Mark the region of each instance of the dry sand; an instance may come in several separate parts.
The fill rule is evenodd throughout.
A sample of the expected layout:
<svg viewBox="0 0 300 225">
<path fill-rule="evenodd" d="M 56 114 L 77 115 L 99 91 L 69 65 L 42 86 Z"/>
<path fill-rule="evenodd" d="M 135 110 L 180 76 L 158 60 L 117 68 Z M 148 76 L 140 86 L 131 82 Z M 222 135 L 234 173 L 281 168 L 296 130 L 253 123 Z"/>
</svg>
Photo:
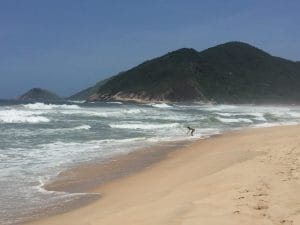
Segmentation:
<svg viewBox="0 0 300 225">
<path fill-rule="evenodd" d="M 204 140 L 198 141 L 179 151 L 173 152 L 164 160 L 150 166 L 142 171 L 110 182 L 99 187 L 93 191 L 101 193 L 103 197 L 90 205 L 62 214 L 43 219 L 29 224 L 33 225 L 160 225 L 174 225 L 178 224 L 191 225 L 203 224 L 208 225 L 262 225 L 273 224 L 296 225 L 300 223 L 300 125 L 283 127 L 252 129 L 229 133 Z"/>
</svg>

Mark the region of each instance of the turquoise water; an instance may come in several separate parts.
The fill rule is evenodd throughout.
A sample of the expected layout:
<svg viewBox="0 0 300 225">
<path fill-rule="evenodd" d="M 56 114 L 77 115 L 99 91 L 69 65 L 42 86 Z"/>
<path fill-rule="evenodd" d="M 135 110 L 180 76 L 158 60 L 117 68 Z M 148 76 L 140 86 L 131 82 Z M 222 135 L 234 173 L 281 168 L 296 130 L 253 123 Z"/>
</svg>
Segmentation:
<svg viewBox="0 0 300 225">
<path fill-rule="evenodd" d="M 38 209 L 48 207 L 57 204 L 62 204 L 71 199 L 78 198 L 85 193 L 48 192 L 42 188 L 43 184 L 63 170 L 80 163 L 86 163 L 93 160 L 104 161 L 115 155 L 127 153 L 135 149 L 170 141 L 199 139 L 230 130 L 239 129 L 246 127 L 265 127 L 278 125 L 295 124 L 300 123 L 300 107 L 294 106 L 268 106 L 234 105 L 186 104 L 127 104 L 119 102 L 97 103 L 72 102 L 56 103 L 26 103 L 10 101 L 0 101 L 0 220 L 0 224 L 13 224 L 31 216 Z M 196 129 L 193 137 L 186 134 L 188 125 Z"/>
</svg>

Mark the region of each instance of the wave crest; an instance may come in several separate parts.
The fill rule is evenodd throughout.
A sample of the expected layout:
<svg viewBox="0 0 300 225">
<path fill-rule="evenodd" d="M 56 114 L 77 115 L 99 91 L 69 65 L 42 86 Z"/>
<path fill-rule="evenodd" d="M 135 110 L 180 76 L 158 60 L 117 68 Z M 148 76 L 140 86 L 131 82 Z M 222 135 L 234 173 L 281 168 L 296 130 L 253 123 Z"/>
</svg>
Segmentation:
<svg viewBox="0 0 300 225">
<path fill-rule="evenodd" d="M 77 105 L 70 105 L 64 104 L 60 105 L 54 104 L 36 103 L 31 103 L 33 104 L 23 104 L 22 106 L 27 109 L 32 109 L 37 110 L 35 109 L 43 110 L 60 109 L 79 109 L 81 108 Z"/>
<path fill-rule="evenodd" d="M 221 122 L 226 123 L 235 123 L 242 122 L 249 123 L 253 123 L 253 121 L 249 119 L 243 118 L 227 118 L 217 117 L 215 118 Z"/>
<path fill-rule="evenodd" d="M 165 103 L 160 103 L 158 104 L 149 104 L 153 107 L 158 108 L 172 108 L 174 107 Z"/>
<path fill-rule="evenodd" d="M 127 124 L 112 124 L 108 125 L 112 128 L 127 129 L 138 129 L 149 130 L 153 129 L 168 128 L 178 127 L 179 125 L 179 123 L 174 123 L 162 124 L 158 124 L 140 123 L 131 123 Z"/>
<path fill-rule="evenodd" d="M 16 110 L 10 109 L 12 110 L 8 110 L 0 111 L 0 122 L 3 123 L 47 123 L 51 120 L 43 116 L 41 116 L 39 115 L 44 113 L 38 111 L 34 112 L 32 112 Z"/>
<path fill-rule="evenodd" d="M 82 125 L 80 126 L 78 126 L 71 129 L 75 130 L 88 130 L 92 127 L 88 125 Z"/>
</svg>

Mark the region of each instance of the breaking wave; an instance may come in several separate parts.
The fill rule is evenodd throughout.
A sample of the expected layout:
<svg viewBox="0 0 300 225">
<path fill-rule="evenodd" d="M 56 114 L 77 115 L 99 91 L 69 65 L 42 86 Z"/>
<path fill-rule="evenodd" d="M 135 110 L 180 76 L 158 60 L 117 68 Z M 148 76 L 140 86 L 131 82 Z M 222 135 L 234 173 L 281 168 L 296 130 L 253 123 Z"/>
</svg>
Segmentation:
<svg viewBox="0 0 300 225">
<path fill-rule="evenodd" d="M 34 103 L 32 104 L 23 104 L 22 106 L 27 109 L 32 109 L 37 110 L 35 109 L 43 110 L 60 109 L 79 109 L 81 108 L 77 105 L 70 105 L 64 104 L 60 105 L 52 104 L 38 103 Z"/>
<path fill-rule="evenodd" d="M 51 120 L 43 116 L 39 116 L 44 113 L 38 111 L 36 112 L 32 112 L 15 110 L 11 109 L 12 110 L 8 110 L 0 111 L 0 122 L 3 123 L 47 123 Z"/>
<path fill-rule="evenodd" d="M 296 125 L 300 124 L 297 122 L 282 122 L 280 123 L 267 123 L 257 124 L 251 127 L 260 128 L 264 128 L 268 127 L 281 126 Z"/>
<path fill-rule="evenodd" d="M 162 103 L 158 104 L 148 104 L 151 105 L 152 107 L 159 108 L 172 108 L 172 106 L 165 103 Z"/>
<path fill-rule="evenodd" d="M 88 125 L 80 125 L 82 126 L 73 127 L 75 128 L 71 128 L 69 129 L 76 130 L 88 130 L 92 127 Z"/>
<path fill-rule="evenodd" d="M 232 105 L 205 105 L 201 106 L 201 108 L 206 110 L 209 111 L 220 111 L 233 110 L 238 108 L 238 106 Z"/>
<path fill-rule="evenodd" d="M 68 102 L 79 104 L 86 103 L 86 100 L 68 100 Z"/>
<path fill-rule="evenodd" d="M 175 123 L 161 124 L 153 124 L 145 123 L 147 124 L 139 123 L 130 123 L 128 124 L 112 124 L 108 125 L 112 128 L 127 129 L 140 129 L 147 130 L 152 129 L 167 128 L 171 128 L 178 127 L 179 125 L 179 123 Z"/>
<path fill-rule="evenodd" d="M 253 121 L 249 119 L 243 118 L 227 118 L 217 117 L 215 118 L 221 122 L 226 123 L 237 123 L 242 122 L 249 123 L 253 123 Z"/>
<path fill-rule="evenodd" d="M 106 102 L 109 104 L 117 104 L 122 105 L 124 103 L 120 102 Z"/>
<path fill-rule="evenodd" d="M 60 113 L 68 115 L 74 115 L 76 114 L 84 116 L 88 116 L 103 117 L 105 118 L 110 117 L 123 117 L 127 115 L 134 114 L 138 114 L 144 112 L 143 110 L 139 109 L 124 109 L 120 110 L 120 109 L 115 110 L 109 109 L 95 110 L 90 110 L 84 109 L 86 110 L 77 110 L 63 111 Z"/>
</svg>

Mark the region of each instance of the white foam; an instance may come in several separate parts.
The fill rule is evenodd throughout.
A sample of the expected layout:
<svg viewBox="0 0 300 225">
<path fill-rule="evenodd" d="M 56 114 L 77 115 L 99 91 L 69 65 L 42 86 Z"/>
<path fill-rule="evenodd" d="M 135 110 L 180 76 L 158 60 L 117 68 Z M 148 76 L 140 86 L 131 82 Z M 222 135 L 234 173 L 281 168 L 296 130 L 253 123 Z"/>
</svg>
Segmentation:
<svg viewBox="0 0 300 225">
<path fill-rule="evenodd" d="M 1 154 L 0 152 L 0 163 L 2 159 L 3 161 L 9 158 L 9 156 L 4 154 Z M 1 148 L 0 151 L 3 151 Z"/>
<path fill-rule="evenodd" d="M 53 194 L 57 195 L 56 196 L 56 197 L 61 196 L 74 196 L 91 195 L 100 195 L 99 193 L 95 193 L 77 192 L 72 192 L 58 191 L 46 190 L 44 187 L 46 183 L 46 182 L 43 181 L 42 178 L 39 178 L 39 184 L 36 186 L 31 187 L 34 188 L 40 193 L 48 195 L 50 194 L 53 198 Z M 48 183 L 48 180 L 47 181 Z"/>
<path fill-rule="evenodd" d="M 253 121 L 249 119 L 243 118 L 227 118 L 217 117 L 215 118 L 221 122 L 226 123 L 236 123 L 240 122 L 253 123 Z"/>
<path fill-rule="evenodd" d="M 179 125 L 179 123 L 173 123 L 163 124 L 159 124 L 141 123 L 130 123 L 126 124 L 112 124 L 108 125 L 112 128 L 127 129 L 140 129 L 147 130 L 165 128 L 169 128 L 178 127 Z"/>
<path fill-rule="evenodd" d="M 8 110 L 0 111 L 0 122 L 5 123 L 47 123 L 51 120 L 43 116 L 38 116 L 43 113 L 38 111 L 36 112 L 32 112 L 20 110 L 16 110 L 12 109 L 10 110 Z"/>
<path fill-rule="evenodd" d="M 80 115 L 90 117 L 88 116 L 103 117 L 109 117 L 120 116 L 121 113 L 120 112 L 108 111 L 107 112 L 103 111 L 89 110 L 72 110 L 68 111 L 61 111 L 60 113 L 67 115 Z"/>
<path fill-rule="evenodd" d="M 153 107 L 160 108 L 171 108 L 173 107 L 165 103 L 161 103 L 159 104 L 149 104 Z"/>
<path fill-rule="evenodd" d="M 265 117 L 264 118 L 264 113 L 260 112 L 255 113 L 253 112 L 245 114 L 248 115 L 256 117 L 253 119 L 260 121 L 267 121 Z"/>
<path fill-rule="evenodd" d="M 127 143 L 139 141 L 144 141 L 148 139 L 144 137 L 134 137 L 136 138 L 132 138 L 118 139 L 106 139 L 94 141 L 88 142 L 91 144 L 100 144 L 107 143 L 112 144 L 123 143 Z"/>
<path fill-rule="evenodd" d="M 208 111 L 223 111 L 237 109 L 238 107 L 239 106 L 231 105 L 204 105 L 199 107 L 202 109 L 204 109 Z"/>
<path fill-rule="evenodd" d="M 45 135 L 54 134 L 58 134 L 58 133 L 62 135 L 65 133 L 70 132 L 76 131 L 87 130 L 91 129 L 91 126 L 89 125 L 79 125 L 81 126 L 77 126 L 68 128 L 49 128 L 45 129 L 45 128 L 40 129 L 36 129 L 34 132 L 30 132 L 30 131 L 25 132 L 25 134 L 17 131 L 14 131 L 15 135 L 20 136 L 24 136 L 24 137 L 32 135 L 32 133 L 34 133 L 39 132 L 37 133 Z"/>
<path fill-rule="evenodd" d="M 284 126 L 293 125 L 297 125 L 300 123 L 296 122 L 283 122 L 279 123 L 267 123 L 257 124 L 252 127 L 259 128 L 269 127 L 280 126 Z"/>
<path fill-rule="evenodd" d="M 114 109 L 108 108 L 104 108 L 98 109 L 100 108 L 89 109 L 83 108 L 79 110 L 69 110 L 61 111 L 60 113 L 68 115 L 74 115 L 76 114 L 89 117 L 89 116 L 96 117 L 102 117 L 106 118 L 113 117 L 124 117 L 133 114 L 139 114 L 144 112 L 144 110 L 140 109 L 122 109 L 118 108 Z"/>
<path fill-rule="evenodd" d="M 37 110 L 35 109 L 43 110 L 60 109 L 79 109 L 81 108 L 77 105 L 70 105 L 64 104 L 60 105 L 54 104 L 48 104 L 42 103 L 36 102 L 38 103 L 28 104 L 23 104 L 22 106 L 27 109 L 32 109 Z"/>
<path fill-rule="evenodd" d="M 84 142 L 66 142 L 58 141 L 39 145 L 28 153 L 27 153 L 26 157 L 40 161 L 40 162 L 45 161 L 48 168 L 52 165 L 58 166 L 59 165 L 65 165 L 69 163 L 73 163 L 77 161 L 84 161 L 94 159 L 95 156 L 101 159 L 107 158 L 119 153 L 128 152 L 135 148 L 137 148 L 147 142 L 147 138 L 143 137 L 133 137 L 135 138 L 119 139 L 110 139 L 96 140 Z"/>
<path fill-rule="evenodd" d="M 221 130 L 217 128 L 200 128 L 195 130 L 197 130 L 196 134 L 197 132 L 198 134 L 198 132 L 204 135 L 209 135 L 220 134 L 221 132 Z"/>
<path fill-rule="evenodd" d="M 119 104 L 120 105 L 124 103 L 120 102 L 106 102 L 109 104 Z"/>
<path fill-rule="evenodd" d="M 71 128 L 69 129 L 76 130 L 88 130 L 92 127 L 88 125 L 80 125 L 82 126 L 73 127 L 75 128 Z"/>
<path fill-rule="evenodd" d="M 216 113 L 216 114 L 221 116 L 230 117 L 236 115 L 233 113 L 218 113 L 220 112 Z"/>
<path fill-rule="evenodd" d="M 122 112 L 124 113 L 131 114 L 136 114 L 141 113 L 144 111 L 140 109 L 130 109 Z"/>
<path fill-rule="evenodd" d="M 271 127 L 275 126 L 279 126 L 282 124 L 278 123 L 264 123 L 260 124 L 257 124 L 252 127 L 258 128 Z"/>
<path fill-rule="evenodd" d="M 253 119 L 261 121 L 266 121 L 266 119 L 264 117 L 264 113 L 256 112 L 257 113 L 253 112 L 234 112 L 236 113 L 229 112 L 231 113 L 227 112 L 222 113 L 220 112 L 216 112 L 218 113 L 214 113 L 223 117 L 242 116 L 247 116 L 256 117 L 254 118 Z"/>
<path fill-rule="evenodd" d="M 68 100 L 68 102 L 79 104 L 85 103 L 87 101 L 85 100 Z"/>
<path fill-rule="evenodd" d="M 298 112 L 290 112 L 288 113 L 291 117 L 296 118 L 300 118 L 300 113 Z"/>
</svg>

